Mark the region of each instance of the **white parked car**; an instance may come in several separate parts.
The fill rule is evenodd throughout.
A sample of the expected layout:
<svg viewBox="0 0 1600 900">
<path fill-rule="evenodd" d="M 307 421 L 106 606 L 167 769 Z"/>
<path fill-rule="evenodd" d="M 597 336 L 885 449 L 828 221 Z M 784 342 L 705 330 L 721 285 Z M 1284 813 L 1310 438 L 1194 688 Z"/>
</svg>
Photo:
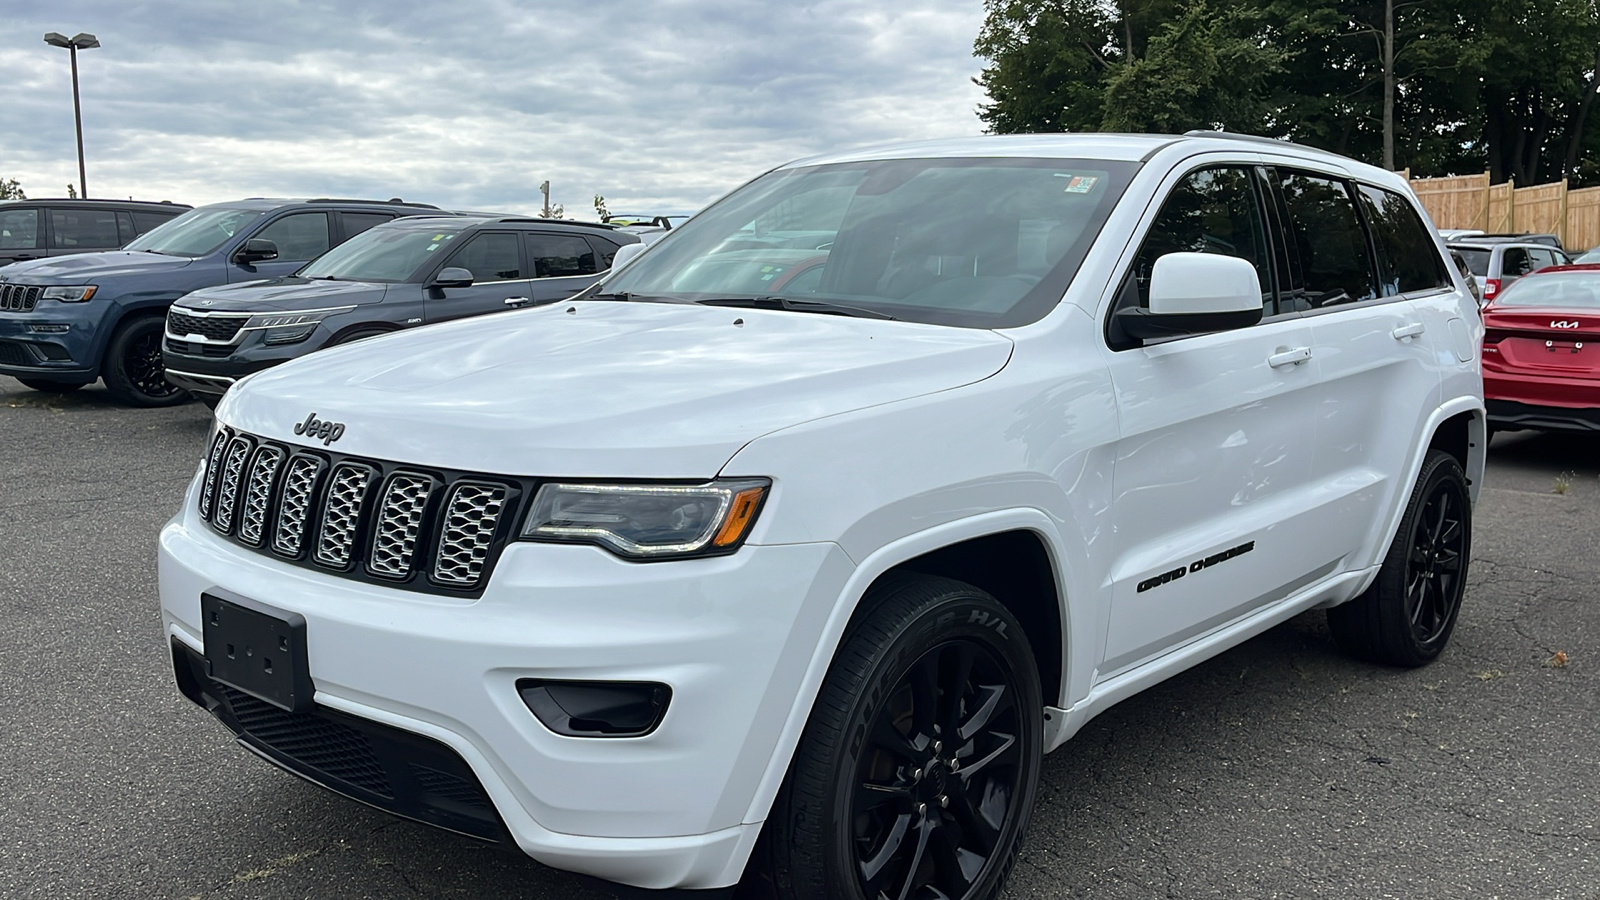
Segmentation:
<svg viewBox="0 0 1600 900">
<path fill-rule="evenodd" d="M 242 380 L 218 406 L 216 432 L 182 508 L 160 535 L 161 604 L 179 686 L 263 758 L 330 789 L 400 815 L 517 848 L 550 865 L 646 888 L 723 889 L 757 872 L 784 898 L 992 898 L 1020 852 L 1043 757 L 1110 705 L 1309 609 L 1325 608 L 1339 644 L 1383 664 L 1422 666 L 1446 647 L 1461 605 L 1485 441 L 1477 306 L 1403 181 L 1380 169 L 1293 145 L 1221 135 L 986 137 L 861 150 L 796 162 L 760 177 L 674 230 L 584 299 L 386 336 L 318 353 Z M 799 249 L 827 256 L 776 294 L 746 256 Z M 732 251 L 742 263 L 712 290 L 707 262 Z"/>
</svg>

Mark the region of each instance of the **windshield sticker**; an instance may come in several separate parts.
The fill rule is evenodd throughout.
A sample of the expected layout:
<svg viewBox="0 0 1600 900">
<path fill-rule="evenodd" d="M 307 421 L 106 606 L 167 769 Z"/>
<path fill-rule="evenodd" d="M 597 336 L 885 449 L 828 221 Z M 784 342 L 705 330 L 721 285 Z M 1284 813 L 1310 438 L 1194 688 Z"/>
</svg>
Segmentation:
<svg viewBox="0 0 1600 900">
<path fill-rule="evenodd" d="M 1074 193 L 1089 193 L 1099 180 L 1097 176 L 1086 176 L 1061 173 L 1056 173 L 1054 177 L 1068 179 L 1063 192 Z"/>
</svg>

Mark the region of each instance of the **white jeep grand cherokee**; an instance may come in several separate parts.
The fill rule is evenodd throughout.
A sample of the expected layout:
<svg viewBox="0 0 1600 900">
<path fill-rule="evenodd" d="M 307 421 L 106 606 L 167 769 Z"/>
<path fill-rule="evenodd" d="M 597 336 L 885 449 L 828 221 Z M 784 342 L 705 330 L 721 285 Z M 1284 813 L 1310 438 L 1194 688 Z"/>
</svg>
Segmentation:
<svg viewBox="0 0 1600 900">
<path fill-rule="evenodd" d="M 1485 436 L 1476 305 L 1403 181 L 1380 169 L 1294 145 L 1208 133 L 1185 136 L 1017 136 L 911 144 L 803 160 L 754 179 L 618 270 L 589 297 L 337 347 L 244 380 L 219 405 L 217 432 L 180 512 L 160 534 L 161 605 L 180 687 L 264 759 L 337 792 L 403 816 L 516 848 L 547 864 L 645 888 L 721 889 L 759 873 L 783 898 L 992 898 L 1012 866 L 1034 801 L 1042 757 L 1115 702 L 1306 610 L 1322 607 L 1341 646 L 1384 664 L 1421 666 L 1444 649 L 1460 609 Z"/>
</svg>

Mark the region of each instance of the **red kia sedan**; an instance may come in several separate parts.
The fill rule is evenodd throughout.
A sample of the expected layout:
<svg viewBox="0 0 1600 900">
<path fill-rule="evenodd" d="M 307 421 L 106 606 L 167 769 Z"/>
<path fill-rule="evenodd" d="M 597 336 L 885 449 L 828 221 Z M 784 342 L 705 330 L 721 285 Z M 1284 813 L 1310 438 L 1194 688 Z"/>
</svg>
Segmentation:
<svg viewBox="0 0 1600 900">
<path fill-rule="evenodd" d="M 1483 310 L 1485 328 L 1482 366 L 1490 429 L 1495 430 L 1535 429 L 1600 433 L 1600 265 L 1571 265 L 1546 268 L 1521 278 L 1493 299 Z"/>
</svg>

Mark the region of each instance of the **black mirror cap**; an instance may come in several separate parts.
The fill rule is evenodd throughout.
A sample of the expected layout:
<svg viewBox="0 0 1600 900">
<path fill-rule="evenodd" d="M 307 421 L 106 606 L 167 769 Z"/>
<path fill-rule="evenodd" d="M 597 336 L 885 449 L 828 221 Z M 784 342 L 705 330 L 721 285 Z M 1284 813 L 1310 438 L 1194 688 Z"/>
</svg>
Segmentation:
<svg viewBox="0 0 1600 900">
<path fill-rule="evenodd" d="M 279 251 L 274 241 L 258 238 L 252 238 L 246 240 L 233 257 L 236 263 L 248 265 L 256 262 L 273 260 L 279 258 Z"/>
<path fill-rule="evenodd" d="M 1263 315 L 1262 308 L 1238 311 L 1194 313 L 1161 314 L 1142 307 L 1129 307 L 1116 313 L 1117 322 L 1125 335 L 1141 340 L 1157 339 L 1230 330 L 1252 326 L 1260 322 Z"/>
<path fill-rule="evenodd" d="M 428 287 L 441 288 L 462 288 L 471 286 L 474 280 L 472 272 L 466 268 L 458 267 L 446 267 L 439 272 L 430 283 Z"/>
</svg>

